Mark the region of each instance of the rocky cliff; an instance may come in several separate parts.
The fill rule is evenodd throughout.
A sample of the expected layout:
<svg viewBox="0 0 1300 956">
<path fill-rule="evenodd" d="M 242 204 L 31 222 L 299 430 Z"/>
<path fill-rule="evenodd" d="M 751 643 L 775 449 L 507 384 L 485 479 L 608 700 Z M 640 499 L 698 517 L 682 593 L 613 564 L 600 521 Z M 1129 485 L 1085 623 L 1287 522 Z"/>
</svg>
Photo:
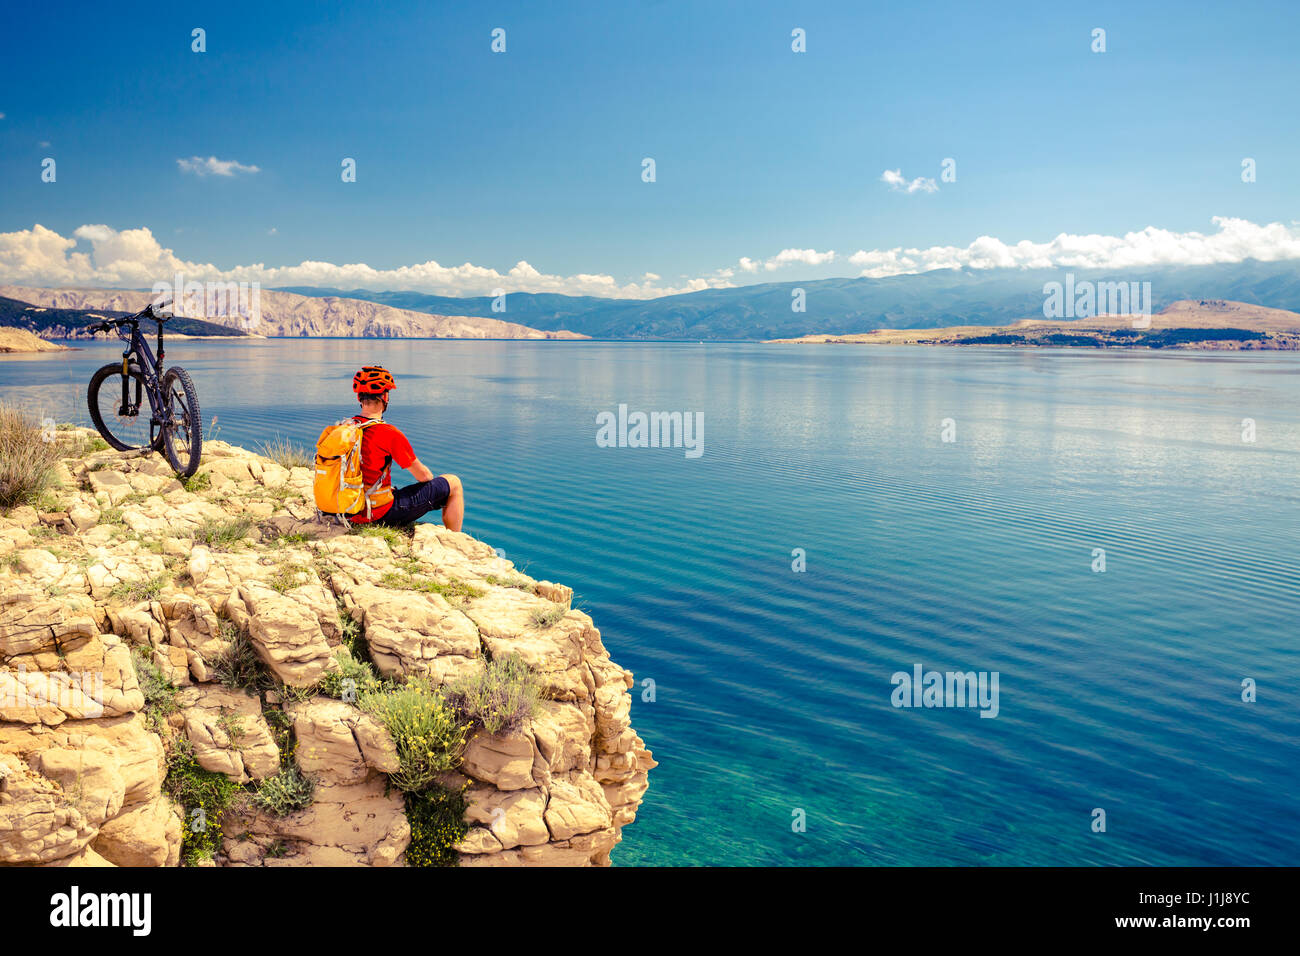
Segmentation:
<svg viewBox="0 0 1300 956">
<path fill-rule="evenodd" d="M 64 428 L 58 490 L 0 517 L 0 865 L 395 865 L 458 861 L 462 865 L 604 865 L 638 809 L 654 760 L 629 723 L 632 675 L 612 661 L 590 616 L 570 606 L 570 589 L 523 575 L 493 549 L 467 535 L 422 523 L 412 533 L 350 531 L 313 521 L 309 468 L 287 467 L 221 442 L 208 443 L 199 474 L 182 486 L 158 457 L 132 457 L 107 450 L 92 432 Z M 465 687 L 496 693 L 464 710 Z M 460 687 L 461 709 L 444 704 L 448 687 Z M 504 683 L 483 676 L 513 667 Z"/>
<path fill-rule="evenodd" d="M 229 297 L 198 294 L 175 303 L 175 314 L 215 322 L 263 336 L 300 337 L 456 338 L 475 339 L 582 339 L 588 336 L 564 331 L 543 331 L 494 318 L 427 314 L 366 301 L 336 297 L 318 298 L 261 289 L 257 294 L 256 315 L 250 315 L 247 304 L 238 303 L 234 293 Z M 146 307 L 155 297 L 151 292 L 107 289 L 48 289 L 1 285 L 0 296 L 41 307 L 58 309 L 136 312 Z"/>
</svg>

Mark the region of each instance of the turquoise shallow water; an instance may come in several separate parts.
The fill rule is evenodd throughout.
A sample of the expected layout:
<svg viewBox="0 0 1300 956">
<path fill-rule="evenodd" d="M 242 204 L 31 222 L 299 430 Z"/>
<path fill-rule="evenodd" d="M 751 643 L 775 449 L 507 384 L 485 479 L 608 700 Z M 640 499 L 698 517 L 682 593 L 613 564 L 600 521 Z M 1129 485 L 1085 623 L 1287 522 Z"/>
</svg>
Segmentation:
<svg viewBox="0 0 1300 956">
<path fill-rule="evenodd" d="M 470 504 L 464 529 L 500 548 L 532 574 L 571 584 L 618 662 L 655 683 L 654 701 L 635 699 L 632 721 L 661 762 L 639 817 L 614 855 L 619 864 L 1298 864 L 1300 553 L 1300 355 L 616 343 L 278 340 L 255 344 L 177 341 L 168 356 L 192 371 L 207 418 L 217 415 L 221 438 L 253 447 L 277 433 L 309 445 L 325 422 L 350 412 L 349 375 L 363 362 L 391 367 L 401 383 L 388 418 L 406 430 L 427 465 L 462 476 Z M 55 417 L 84 419 L 84 384 L 115 347 L 96 345 L 79 352 L 0 360 L 0 393 Z M 919 663 L 927 669 L 999 672 L 999 716 L 987 720 L 971 709 L 894 709 L 890 675 Z M 680 449 L 598 448 L 596 416 L 623 403 L 633 410 L 702 412 L 705 454 L 688 460 Z M 1258 681 L 1258 701 L 1240 701 L 1244 677 Z M 1107 832 L 1091 833 L 1092 809 L 1106 809 Z M 1106 549 L 1106 573 L 1091 571 L 1093 548 Z M 1242 442 L 1242 419 L 1255 419 L 1258 440 Z M 794 548 L 806 550 L 806 572 L 791 571 Z M 943 419 L 954 419 L 956 442 L 941 441 Z M 807 832 L 792 832 L 792 813 L 803 810 Z"/>
</svg>

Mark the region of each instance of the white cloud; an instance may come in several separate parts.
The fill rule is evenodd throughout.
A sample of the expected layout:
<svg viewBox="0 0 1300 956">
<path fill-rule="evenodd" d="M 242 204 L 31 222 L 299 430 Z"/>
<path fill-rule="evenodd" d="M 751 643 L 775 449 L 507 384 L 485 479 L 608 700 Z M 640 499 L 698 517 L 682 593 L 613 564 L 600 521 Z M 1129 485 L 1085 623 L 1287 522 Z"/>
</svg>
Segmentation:
<svg viewBox="0 0 1300 956">
<path fill-rule="evenodd" d="M 224 177 L 232 177 L 238 173 L 246 173 L 251 174 L 260 172 L 260 168 L 255 165 L 245 165 L 233 160 L 220 160 L 213 156 L 206 158 L 195 156 L 187 159 L 177 159 L 178 166 L 182 171 L 193 173 L 201 177 L 209 175 L 214 175 Z"/>
<path fill-rule="evenodd" d="M 880 177 L 880 181 L 885 183 L 896 191 L 901 191 L 910 194 L 918 192 L 934 193 L 938 191 L 939 187 L 933 178 L 919 177 L 909 181 L 901 174 L 901 169 L 885 170 Z"/>
<path fill-rule="evenodd" d="M 0 120 L 2 120 L 5 118 L 6 114 L 2 112 L 0 112 Z"/>
<path fill-rule="evenodd" d="M 1198 265 L 1241 262 L 1246 259 L 1273 261 L 1300 258 L 1300 231 L 1281 223 L 1258 225 L 1247 220 L 1228 217 L 1212 217 L 1217 233 L 1178 232 L 1152 227 L 1120 236 L 1060 234 L 1048 242 L 1038 243 L 1023 239 L 1011 245 L 991 236 L 981 236 L 967 246 L 935 246 L 923 249 L 898 247 L 884 250 L 860 250 L 848 258 L 853 265 L 862 267 L 861 276 L 882 277 L 941 269 L 1044 268 L 1049 267 L 1125 269 L 1164 265 Z"/>
<path fill-rule="evenodd" d="M 259 263 L 224 269 L 212 264 L 184 260 L 160 244 L 148 228 L 117 230 L 105 225 L 83 225 L 68 238 L 38 224 L 29 230 L 0 234 L 0 282 L 24 285 L 147 288 L 160 281 L 171 282 L 178 271 L 189 281 L 233 281 L 258 282 L 267 289 L 283 286 L 314 286 L 356 289 L 420 291 L 453 296 L 488 295 L 494 289 L 624 298 L 649 298 L 731 285 L 727 269 L 706 277 L 691 278 L 674 286 L 659 286 L 648 274 L 642 281 L 620 284 L 612 275 L 580 273 L 568 276 L 545 274 L 522 259 L 506 272 L 469 263 L 448 267 L 432 261 L 390 269 L 377 269 L 363 263 L 337 264 L 310 260 L 280 268 Z"/>
<path fill-rule="evenodd" d="M 793 265 L 818 266 L 828 264 L 836 259 L 835 251 L 819 252 L 813 249 L 804 249 L 788 248 L 765 260 L 757 260 L 742 256 L 737 262 L 741 272 L 754 273 L 760 270 L 771 271 Z M 733 274 L 732 270 L 726 269 L 714 274 L 720 275 L 725 272 L 727 278 Z"/>
<path fill-rule="evenodd" d="M 257 263 L 228 268 L 185 260 L 160 244 L 148 228 L 117 230 L 105 225 L 81 225 L 69 238 L 38 224 L 33 229 L 0 234 L 0 283 L 40 286 L 146 288 L 182 273 L 186 280 L 259 282 L 263 287 L 304 286 L 426 292 L 452 296 L 489 295 L 496 289 L 619 298 L 647 298 L 735 285 L 736 269 L 724 268 L 664 285 L 658 274 L 647 272 L 639 279 L 622 285 L 611 275 L 582 273 L 567 276 L 543 273 L 523 259 L 504 272 L 470 263 L 448 267 L 432 261 L 383 270 L 365 264 L 304 261 L 296 265 L 273 266 Z M 1152 227 L 1120 236 L 1062 234 L 1044 243 L 1023 240 L 1009 244 L 985 235 L 964 246 L 861 250 L 846 258 L 863 276 L 882 277 L 941 269 L 1044 268 L 1048 267 L 1126 269 L 1163 265 L 1188 265 L 1300 259 L 1300 224 L 1272 223 L 1260 225 L 1241 219 L 1216 216 L 1214 233 L 1176 232 Z M 739 274 L 765 273 L 787 266 L 820 267 L 843 260 L 835 252 L 789 248 L 767 259 L 740 258 Z"/>
<path fill-rule="evenodd" d="M 812 249 L 800 249 L 788 248 L 783 250 L 775 256 L 770 258 L 763 264 L 765 270 L 771 271 L 791 265 L 798 264 L 816 266 L 827 264 L 834 261 L 836 255 L 834 251 L 820 253 Z"/>
</svg>

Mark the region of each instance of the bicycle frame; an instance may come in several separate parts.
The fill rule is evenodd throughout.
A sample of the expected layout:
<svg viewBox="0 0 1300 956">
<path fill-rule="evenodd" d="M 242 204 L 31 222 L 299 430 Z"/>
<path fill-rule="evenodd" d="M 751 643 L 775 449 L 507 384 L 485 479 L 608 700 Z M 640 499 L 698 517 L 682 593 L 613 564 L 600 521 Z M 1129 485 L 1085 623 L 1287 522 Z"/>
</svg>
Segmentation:
<svg viewBox="0 0 1300 956">
<path fill-rule="evenodd" d="M 138 413 L 142 396 L 140 380 L 136 379 L 135 400 L 132 404 L 130 393 L 131 378 L 129 374 L 130 359 L 134 354 L 137 358 L 137 365 L 145 388 L 148 392 L 153 412 L 151 419 L 151 438 L 154 427 L 161 428 L 164 420 L 158 416 L 164 411 L 160 377 L 164 353 L 163 344 L 163 331 L 160 323 L 158 335 L 158 354 L 155 358 L 137 321 L 129 324 L 129 333 L 126 326 L 117 326 L 118 337 L 128 344 L 122 355 L 123 368 L 122 383 L 122 402 L 117 414 L 134 417 Z"/>
</svg>

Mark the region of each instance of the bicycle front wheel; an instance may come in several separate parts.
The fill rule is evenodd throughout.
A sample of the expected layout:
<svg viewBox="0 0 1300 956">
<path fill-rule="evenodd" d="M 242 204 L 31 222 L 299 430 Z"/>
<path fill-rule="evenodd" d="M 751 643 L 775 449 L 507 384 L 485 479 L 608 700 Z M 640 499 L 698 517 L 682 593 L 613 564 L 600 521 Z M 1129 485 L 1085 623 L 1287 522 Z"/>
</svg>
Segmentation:
<svg viewBox="0 0 1300 956">
<path fill-rule="evenodd" d="M 200 462 L 202 443 L 202 431 L 201 414 L 196 390 L 188 373 L 181 367 L 172 367 L 167 371 L 162 384 L 165 405 L 163 417 L 164 454 L 180 479 L 194 476 Z"/>
<path fill-rule="evenodd" d="M 112 448 L 121 451 L 149 448 L 158 450 L 162 437 L 149 393 L 138 366 L 129 366 L 124 387 L 122 362 L 102 366 L 92 377 L 88 390 L 88 403 L 91 419 L 99 433 Z"/>
</svg>

